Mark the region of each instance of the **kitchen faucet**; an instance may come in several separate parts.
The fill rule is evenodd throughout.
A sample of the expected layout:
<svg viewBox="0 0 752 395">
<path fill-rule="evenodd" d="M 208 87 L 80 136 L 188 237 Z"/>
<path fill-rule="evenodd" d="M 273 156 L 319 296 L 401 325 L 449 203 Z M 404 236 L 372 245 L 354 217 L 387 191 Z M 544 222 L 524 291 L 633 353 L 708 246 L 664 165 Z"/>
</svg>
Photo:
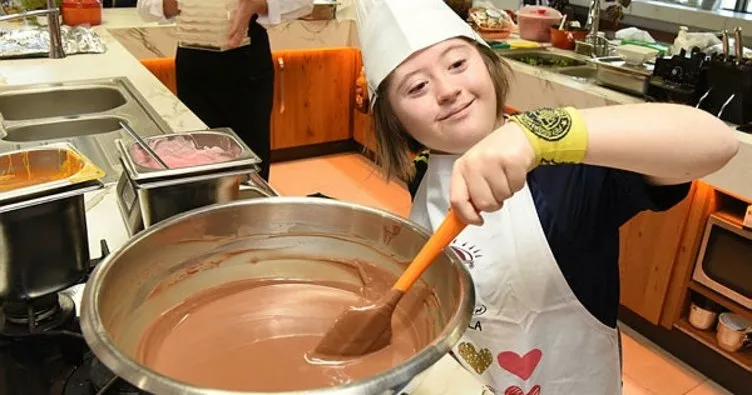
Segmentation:
<svg viewBox="0 0 752 395">
<path fill-rule="evenodd" d="M 601 6 L 601 0 L 591 0 L 588 12 L 588 15 L 585 27 L 588 31 L 588 33 L 584 41 L 576 41 L 575 52 L 593 57 L 608 56 L 610 51 L 609 43 L 605 36 L 605 33 L 599 31 L 599 26 Z"/>
<path fill-rule="evenodd" d="M 599 31 L 600 12 L 601 4 L 600 0 L 591 0 L 590 5 L 588 11 L 588 16 L 585 27 L 588 29 L 588 33 L 587 37 L 590 42 L 594 45 L 596 44 L 596 38 Z"/>
<path fill-rule="evenodd" d="M 55 6 L 54 0 L 46 0 L 47 8 L 40 10 L 35 10 L 0 16 L 0 22 L 10 21 L 27 17 L 38 16 L 47 16 L 50 41 L 50 47 L 49 58 L 59 59 L 66 56 L 62 45 L 61 28 L 59 19 L 60 13 L 59 8 Z"/>
</svg>

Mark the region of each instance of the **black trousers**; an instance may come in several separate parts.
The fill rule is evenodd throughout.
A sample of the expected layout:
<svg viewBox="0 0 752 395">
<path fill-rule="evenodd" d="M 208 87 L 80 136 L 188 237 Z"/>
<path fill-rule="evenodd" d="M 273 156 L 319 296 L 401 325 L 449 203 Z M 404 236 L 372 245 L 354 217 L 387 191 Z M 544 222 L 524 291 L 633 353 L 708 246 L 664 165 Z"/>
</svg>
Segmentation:
<svg viewBox="0 0 752 395">
<path fill-rule="evenodd" d="M 260 175 L 267 182 L 269 178 L 271 135 L 270 126 L 274 92 L 274 70 L 272 56 L 266 31 L 254 21 L 248 30 L 252 41 L 251 45 L 223 52 L 216 52 L 182 48 L 178 48 L 175 61 L 176 67 L 177 97 L 210 128 L 230 127 L 262 160 Z"/>
</svg>

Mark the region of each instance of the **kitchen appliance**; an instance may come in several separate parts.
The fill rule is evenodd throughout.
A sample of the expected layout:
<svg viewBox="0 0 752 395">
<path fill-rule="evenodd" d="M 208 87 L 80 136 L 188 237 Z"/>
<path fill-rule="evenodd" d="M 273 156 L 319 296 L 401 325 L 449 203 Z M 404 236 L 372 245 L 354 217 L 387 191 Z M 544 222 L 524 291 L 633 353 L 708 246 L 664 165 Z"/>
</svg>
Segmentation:
<svg viewBox="0 0 752 395">
<path fill-rule="evenodd" d="M 689 57 L 683 48 L 679 54 L 668 57 L 657 57 L 653 73 L 649 80 L 646 95 L 648 101 L 677 103 L 695 106 L 703 100 L 703 96 L 708 90 L 707 74 L 708 68 L 708 56 L 695 47 Z"/>
<path fill-rule="evenodd" d="M 727 30 L 723 32 L 723 53 L 712 56 L 709 61 L 708 72 L 708 91 L 703 94 L 704 100 L 699 104 L 700 108 L 713 114 L 723 120 L 736 125 L 746 125 L 752 121 L 752 75 L 752 60 L 743 58 L 742 29 L 737 27 L 734 32 L 734 54 L 729 54 L 729 39 Z"/>
<path fill-rule="evenodd" d="M 80 333 L 78 314 L 83 287 L 91 272 L 109 251 L 107 244 L 103 239 L 101 245 L 102 257 L 86 262 L 85 266 L 90 269 L 74 285 L 67 289 L 31 299 L 23 303 L 0 301 L 0 327 L 5 328 L 0 333 L 0 394 L 7 395 L 137 395 L 146 394 L 116 376 L 94 357 Z M 79 251 L 88 254 L 88 249 Z"/>
<path fill-rule="evenodd" d="M 156 373 L 133 359 L 138 340 L 149 322 L 176 303 L 195 292 L 230 281 L 271 276 L 292 279 L 330 279 L 337 275 L 337 280 L 363 284 L 358 273 L 332 272 L 330 264 L 322 261 L 361 259 L 397 274 L 401 273 L 430 236 L 421 228 L 396 215 L 376 209 L 330 199 L 273 197 L 223 203 L 199 208 L 167 219 L 134 236 L 121 248 L 107 257 L 92 274 L 83 294 L 81 316 L 82 333 L 96 356 L 117 375 L 147 391 L 155 393 L 208 394 L 230 393 L 187 385 Z M 399 365 L 378 375 L 343 386 L 305 392 L 311 394 L 397 394 L 406 389 L 414 379 L 445 355 L 459 340 L 470 320 L 474 304 L 474 290 L 468 271 L 451 249 L 446 249 L 422 276 L 420 282 L 432 290 L 436 303 L 424 304 L 438 334 L 430 344 Z M 250 260 L 247 253 L 257 257 L 263 251 L 270 259 Z M 409 299 L 426 295 L 414 290 L 403 297 Z M 159 298 L 147 298 L 155 287 L 160 287 Z M 297 260 L 273 258 L 279 255 L 302 257 Z"/>
<path fill-rule="evenodd" d="M 696 262 L 692 279 L 696 282 L 703 285 L 748 309 L 752 309 L 752 245 L 752 231 L 743 229 L 741 221 L 723 213 L 712 213 L 709 218 L 706 225 L 703 238 Z"/>
<path fill-rule="evenodd" d="M 196 208 L 211 204 L 236 200 L 251 194 L 266 196 L 278 195 L 258 174 L 260 159 L 228 128 L 214 129 L 158 136 L 144 139 L 147 144 L 156 144 L 178 138 L 191 140 L 199 148 L 219 147 L 234 154 L 231 160 L 205 165 L 164 169 L 155 166 L 151 168 L 140 165 L 135 158 L 136 151 L 143 150 L 138 143 L 121 140 L 116 141 L 122 166 L 124 170 L 117 184 L 118 206 L 127 226 L 128 231 L 132 235 L 171 216 Z"/>
<path fill-rule="evenodd" d="M 27 302 L 60 291 L 79 281 L 88 268 L 88 245 L 83 194 L 104 187 L 99 180 L 105 173 L 68 143 L 62 143 L 14 151 L 0 155 L 0 299 L 8 304 L 19 303 L 25 306 Z M 30 325 L 34 326 L 34 321 L 50 312 L 46 311 L 31 317 Z M 22 315 L 18 320 L 24 319 L 28 313 L 24 310 L 17 312 Z M 14 314 L 6 316 L 15 319 Z"/>
</svg>

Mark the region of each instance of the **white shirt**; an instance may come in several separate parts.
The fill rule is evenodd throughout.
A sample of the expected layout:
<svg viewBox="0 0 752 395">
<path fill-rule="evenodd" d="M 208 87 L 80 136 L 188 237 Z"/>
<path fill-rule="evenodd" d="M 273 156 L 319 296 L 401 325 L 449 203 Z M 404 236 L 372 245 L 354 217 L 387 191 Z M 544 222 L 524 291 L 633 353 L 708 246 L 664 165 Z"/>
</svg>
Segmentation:
<svg viewBox="0 0 752 395">
<path fill-rule="evenodd" d="M 268 14 L 258 16 L 257 23 L 264 25 L 274 25 L 285 21 L 298 19 L 311 13 L 313 9 L 313 0 L 267 0 Z M 138 0 L 137 5 L 137 11 L 142 18 L 147 21 L 157 21 L 161 23 L 167 23 L 172 22 L 163 15 L 163 0 Z"/>
</svg>

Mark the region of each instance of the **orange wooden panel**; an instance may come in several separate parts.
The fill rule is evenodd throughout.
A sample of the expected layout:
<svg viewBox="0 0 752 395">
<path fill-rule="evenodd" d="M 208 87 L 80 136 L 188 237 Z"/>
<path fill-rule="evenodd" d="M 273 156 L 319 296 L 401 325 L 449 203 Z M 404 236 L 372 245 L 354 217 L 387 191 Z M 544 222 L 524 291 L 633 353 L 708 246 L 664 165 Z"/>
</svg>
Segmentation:
<svg viewBox="0 0 752 395">
<path fill-rule="evenodd" d="M 620 255 L 619 259 L 621 291 L 620 303 L 654 324 L 659 324 L 670 281 L 675 259 L 680 247 L 683 231 L 687 222 L 692 196 L 688 197 L 668 211 L 662 212 L 642 212 L 624 225 L 620 231 Z"/>
<path fill-rule="evenodd" d="M 165 85 L 173 94 L 177 94 L 175 68 L 174 58 L 170 57 L 166 57 L 164 58 L 142 59 L 141 63 Z"/>
<path fill-rule="evenodd" d="M 275 79 L 275 99 L 272 117 L 272 150 L 351 139 L 352 135 L 351 129 L 355 74 L 356 49 L 350 48 L 328 48 L 326 49 L 286 51 L 278 51 L 273 54 L 276 68 Z"/>
</svg>

